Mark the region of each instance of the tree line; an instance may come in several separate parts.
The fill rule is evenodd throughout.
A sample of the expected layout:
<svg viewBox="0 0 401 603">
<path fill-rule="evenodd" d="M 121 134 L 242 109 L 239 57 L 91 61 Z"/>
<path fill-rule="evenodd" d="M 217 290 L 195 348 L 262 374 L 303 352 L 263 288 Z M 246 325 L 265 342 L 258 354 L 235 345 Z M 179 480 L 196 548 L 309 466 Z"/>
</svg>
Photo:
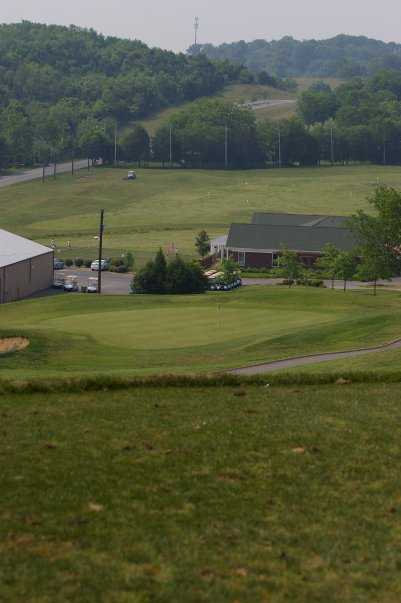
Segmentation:
<svg viewBox="0 0 401 603">
<path fill-rule="evenodd" d="M 385 42 L 361 36 L 338 35 L 332 38 L 323 40 L 297 40 L 289 36 L 284 37 L 279 40 L 268 41 L 260 39 L 249 42 L 241 41 L 214 46 L 209 44 L 194 46 L 189 49 L 192 53 L 203 53 L 212 59 L 227 60 L 246 66 L 252 71 L 259 72 L 265 70 L 277 77 L 296 77 L 309 76 L 347 78 L 357 76 L 369 76 L 381 69 L 401 69 L 401 44 Z"/>
<path fill-rule="evenodd" d="M 0 167 L 7 165 L 41 163 L 56 156 L 65 157 L 73 153 L 90 153 L 107 157 L 112 151 L 116 123 L 122 125 L 135 121 L 164 107 L 213 94 L 231 82 L 246 81 L 253 77 L 245 67 L 225 61 L 212 61 L 204 55 L 190 56 L 148 47 L 141 42 L 102 36 L 94 31 L 71 27 L 51 26 L 23 22 L 18 24 L 0 25 Z"/>
</svg>

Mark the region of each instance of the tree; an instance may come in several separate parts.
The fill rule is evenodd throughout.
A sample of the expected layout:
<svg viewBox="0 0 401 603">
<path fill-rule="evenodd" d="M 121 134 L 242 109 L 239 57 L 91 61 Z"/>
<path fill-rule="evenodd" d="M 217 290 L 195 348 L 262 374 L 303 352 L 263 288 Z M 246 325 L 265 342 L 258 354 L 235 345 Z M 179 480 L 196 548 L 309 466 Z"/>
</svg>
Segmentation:
<svg viewBox="0 0 401 603">
<path fill-rule="evenodd" d="M 161 126 L 156 133 L 153 146 L 155 158 L 165 161 L 169 160 L 170 142 L 170 128 L 173 135 L 173 156 L 175 161 L 181 161 L 188 165 L 194 165 L 200 167 L 206 165 L 222 167 L 226 165 L 226 159 L 230 168 L 249 167 L 263 164 L 265 158 L 263 150 L 260 144 L 254 112 L 237 104 L 218 99 L 201 99 L 169 117 L 169 121 Z"/>
<path fill-rule="evenodd" d="M 311 125 L 317 123 L 323 123 L 335 116 L 338 105 L 335 93 L 325 84 L 318 86 L 316 84 L 308 90 L 302 93 L 298 101 L 297 110 L 306 125 Z"/>
<path fill-rule="evenodd" d="M 339 250 L 331 243 L 327 243 L 323 248 L 321 257 L 319 257 L 316 263 L 316 267 L 320 269 L 324 270 L 331 280 L 332 285 L 332 289 L 334 289 L 334 281 L 336 276 L 337 264 L 337 259 L 339 254 Z"/>
<path fill-rule="evenodd" d="M 196 238 L 195 245 L 199 255 L 203 258 L 204 257 L 210 252 L 210 240 L 209 236 L 205 230 L 201 230 L 203 231 L 200 231 Z"/>
<path fill-rule="evenodd" d="M 302 272 L 302 267 L 299 261 L 297 253 L 289 250 L 288 248 L 283 248 L 279 259 L 279 263 L 280 269 L 284 277 L 288 282 L 289 287 L 299 278 Z"/>
<path fill-rule="evenodd" d="M 124 134 L 121 140 L 121 147 L 124 160 L 132 161 L 132 160 L 140 162 L 141 160 L 145 160 L 149 158 L 150 150 L 150 141 L 148 133 L 144 127 L 138 124 L 136 124 L 133 128 Z"/>
<path fill-rule="evenodd" d="M 161 294 L 166 293 L 167 287 L 167 264 L 165 256 L 162 250 L 160 248 L 154 260 L 147 263 L 145 267 L 140 270 L 135 280 L 134 285 L 135 290 L 139 290 L 148 293 Z"/>
<path fill-rule="evenodd" d="M 355 274 L 357 265 L 355 255 L 349 252 L 340 252 L 337 256 L 335 263 L 335 271 L 336 275 L 344 281 L 344 293 L 346 290 L 347 282 L 353 278 Z"/>
<path fill-rule="evenodd" d="M 200 266 L 197 262 L 186 262 L 179 256 L 178 256 L 169 263 L 167 273 L 167 289 L 168 293 L 177 294 L 202 293 L 206 290 L 208 282 Z"/>
<path fill-rule="evenodd" d="M 154 294 L 167 293 L 175 294 L 196 293 L 203 293 L 207 288 L 208 282 L 200 265 L 196 262 L 185 262 L 180 256 L 176 256 L 168 265 L 162 251 L 159 249 L 154 261 L 148 262 L 146 266 L 140 270 L 138 274 L 131 284 L 131 288 L 133 292 L 137 292 Z"/>
<path fill-rule="evenodd" d="M 356 277 L 360 280 L 372 281 L 374 285 L 373 289 L 373 293 L 376 297 L 377 291 L 377 281 L 380 279 L 390 280 L 393 275 L 389 264 L 387 255 L 384 250 L 370 248 L 366 248 L 361 263 L 358 267 Z"/>
<path fill-rule="evenodd" d="M 231 259 L 227 259 L 222 261 L 221 267 L 224 274 L 224 281 L 227 285 L 233 283 L 236 279 L 240 271 L 239 265 L 235 261 Z"/>
<path fill-rule="evenodd" d="M 366 258 L 366 263 L 371 269 L 374 265 L 379 278 L 387 278 L 387 274 L 399 274 L 401 270 L 401 192 L 393 188 L 385 186 L 379 186 L 369 200 L 375 211 L 375 215 L 368 214 L 361 210 L 351 218 L 350 225 L 355 235 L 362 258 Z M 382 277 L 379 272 L 383 273 Z"/>
</svg>

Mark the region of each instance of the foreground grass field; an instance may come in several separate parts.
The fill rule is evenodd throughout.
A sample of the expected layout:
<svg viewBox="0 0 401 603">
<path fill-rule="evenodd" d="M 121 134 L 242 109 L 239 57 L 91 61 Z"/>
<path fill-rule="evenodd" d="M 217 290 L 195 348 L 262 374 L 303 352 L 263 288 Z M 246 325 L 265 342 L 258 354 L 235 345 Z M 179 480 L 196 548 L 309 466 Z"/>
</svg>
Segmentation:
<svg viewBox="0 0 401 603">
<path fill-rule="evenodd" d="M 0 358 L 0 376 L 19 377 L 83 374 L 147 375 L 151 374 L 211 372 L 308 353 L 351 349 L 390 341 L 401 335 L 401 296 L 399 292 L 384 292 L 375 298 L 369 291 L 349 292 L 300 288 L 290 290 L 285 287 L 248 287 L 235 292 L 188 296 L 113 296 L 63 295 L 3 305 L 0 316 L 0 335 L 19 335 L 29 337 L 32 343 L 26 350 Z"/>
<path fill-rule="evenodd" d="M 255 387 L 199 389 L 153 389 L 71 394 L 1 396 L 0 401 L 1 430 L 0 571 L 0 600 L 12 603 L 64 602 L 167 603 L 283 603 L 394 603 L 401 599 L 401 491 L 399 475 L 401 448 L 401 385 L 304 388 L 275 388 Z"/>
<path fill-rule="evenodd" d="M 105 254 L 116 255 L 126 250 L 133 250 L 139 264 L 150 257 L 160 245 L 166 248 L 173 243 L 185 255 L 194 255 L 194 238 L 200 229 L 206 228 L 211 236 L 226 233 L 231 222 L 249 221 L 254 211 L 320 212 L 334 214 L 352 214 L 357 208 L 367 208 L 366 198 L 379 182 L 401 188 L 401 171 L 395 167 L 360 166 L 349 167 L 247 171 L 239 172 L 170 170 L 138 170 L 139 179 L 134 182 L 125 182 L 126 170 L 97 168 L 90 176 L 84 171 L 77 174 L 73 180 L 69 175 L 61 176 L 55 181 L 50 177 L 44 185 L 39 181 L 0 189 L 0 208 L 2 219 L 2 227 L 37 239 L 47 244 L 54 238 L 60 256 L 91 257 L 96 256 L 99 209 L 104 207 L 106 211 Z M 71 241 L 71 249 L 66 248 L 66 241 Z"/>
</svg>

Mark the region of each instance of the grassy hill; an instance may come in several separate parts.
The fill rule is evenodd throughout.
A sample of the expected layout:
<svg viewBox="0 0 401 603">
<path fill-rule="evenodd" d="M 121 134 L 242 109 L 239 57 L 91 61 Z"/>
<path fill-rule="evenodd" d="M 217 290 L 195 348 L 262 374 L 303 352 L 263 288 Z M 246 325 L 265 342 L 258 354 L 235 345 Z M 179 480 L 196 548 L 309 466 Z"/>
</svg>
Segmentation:
<svg viewBox="0 0 401 603">
<path fill-rule="evenodd" d="M 235 388 L 150 389 L 1 396 L 0 405 L 2 428 L 0 451 L 3 460 L 1 476 L 0 569 L 2 598 L 9 603 L 49 601 L 56 603 L 138 602 L 232 603 L 279 602 L 370 603 L 397 601 L 401 589 L 399 535 L 401 529 L 398 466 L 401 436 L 400 385 L 347 386 L 280 388 L 251 387 Z"/>
<path fill-rule="evenodd" d="M 142 296 L 102 297 L 83 295 L 57 296 L 5 305 L 0 314 L 0 335 L 21 335 L 31 338 L 31 346 L 22 352 L 2 358 L 1 375 L 26 378 L 30 376 L 107 374 L 136 375 L 215 371 L 308 353 L 342 350 L 390 341 L 401 334 L 401 316 L 400 293 L 388 292 L 375 298 L 368 292 L 348 292 L 299 288 L 291 291 L 283 287 L 249 287 L 237 292 L 189 296 Z"/>
<path fill-rule="evenodd" d="M 0 204 L 2 227 L 34 238 L 46 244 L 55 238 L 59 256 L 92 257 L 96 255 L 99 209 L 106 208 L 105 254 L 116 255 L 126 250 L 132 250 L 140 263 L 161 246 L 167 248 L 173 241 L 180 251 L 187 255 L 194 254 L 194 237 L 203 227 L 213 236 L 225 233 L 231 222 L 249 221 L 254 211 L 322 212 L 332 214 L 349 214 L 360 208 L 367 208 L 366 197 L 373 192 L 378 181 L 401 188 L 401 171 L 396 167 L 358 166 L 351 167 L 242 171 L 138 170 L 138 180 L 134 182 L 125 181 L 126 170 L 98 168 L 90 176 L 84 171 L 77 174 L 73 179 L 68 175 L 48 179 L 44 185 L 39 181 L 6 188 L 0 190 Z M 66 248 L 67 240 L 71 241 L 71 250 Z"/>
<path fill-rule="evenodd" d="M 289 92 L 268 86 L 264 86 L 255 84 L 233 84 L 227 87 L 222 91 L 213 96 L 217 98 L 223 98 L 231 102 L 240 104 L 260 100 L 292 100 L 295 104 L 280 106 L 274 105 L 270 107 L 256 108 L 255 112 L 257 120 L 270 119 L 274 120 L 283 119 L 293 116 L 296 112 L 296 104 L 297 94 L 305 90 L 318 81 L 323 81 L 333 88 L 336 88 L 345 81 L 338 78 L 328 78 L 305 77 L 296 79 L 298 86 L 297 92 Z M 169 116 L 183 108 L 187 107 L 192 103 L 185 103 L 177 106 L 164 109 L 149 117 L 140 121 L 148 131 L 150 135 L 154 135 L 158 128 L 168 120 Z"/>
<path fill-rule="evenodd" d="M 295 99 L 295 94 L 267 86 L 254 84 L 233 84 L 216 94 L 211 98 L 219 98 L 224 99 L 230 102 L 241 104 L 259 100 Z M 187 107 L 192 103 L 185 103 L 174 107 L 170 107 L 161 111 L 146 119 L 141 120 L 142 125 L 147 129 L 150 135 L 154 135 L 159 127 L 168 120 L 169 116 L 183 108 Z M 257 117 L 260 111 L 257 111 Z"/>
</svg>

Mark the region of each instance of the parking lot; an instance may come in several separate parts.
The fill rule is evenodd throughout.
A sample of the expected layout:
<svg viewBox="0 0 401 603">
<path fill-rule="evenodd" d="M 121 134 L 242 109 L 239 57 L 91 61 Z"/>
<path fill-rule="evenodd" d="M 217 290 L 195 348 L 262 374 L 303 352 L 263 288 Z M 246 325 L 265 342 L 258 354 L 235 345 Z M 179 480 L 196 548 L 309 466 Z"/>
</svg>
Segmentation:
<svg viewBox="0 0 401 603">
<path fill-rule="evenodd" d="M 132 279 L 132 273 L 122 274 L 105 271 L 102 271 L 102 293 L 113 295 L 122 295 L 130 293 L 130 283 Z M 93 272 L 88 269 L 78 269 L 73 269 L 55 270 L 55 278 L 61 277 L 76 276 L 80 287 L 88 285 L 88 279 L 91 277 L 97 277 L 97 272 Z"/>
</svg>

